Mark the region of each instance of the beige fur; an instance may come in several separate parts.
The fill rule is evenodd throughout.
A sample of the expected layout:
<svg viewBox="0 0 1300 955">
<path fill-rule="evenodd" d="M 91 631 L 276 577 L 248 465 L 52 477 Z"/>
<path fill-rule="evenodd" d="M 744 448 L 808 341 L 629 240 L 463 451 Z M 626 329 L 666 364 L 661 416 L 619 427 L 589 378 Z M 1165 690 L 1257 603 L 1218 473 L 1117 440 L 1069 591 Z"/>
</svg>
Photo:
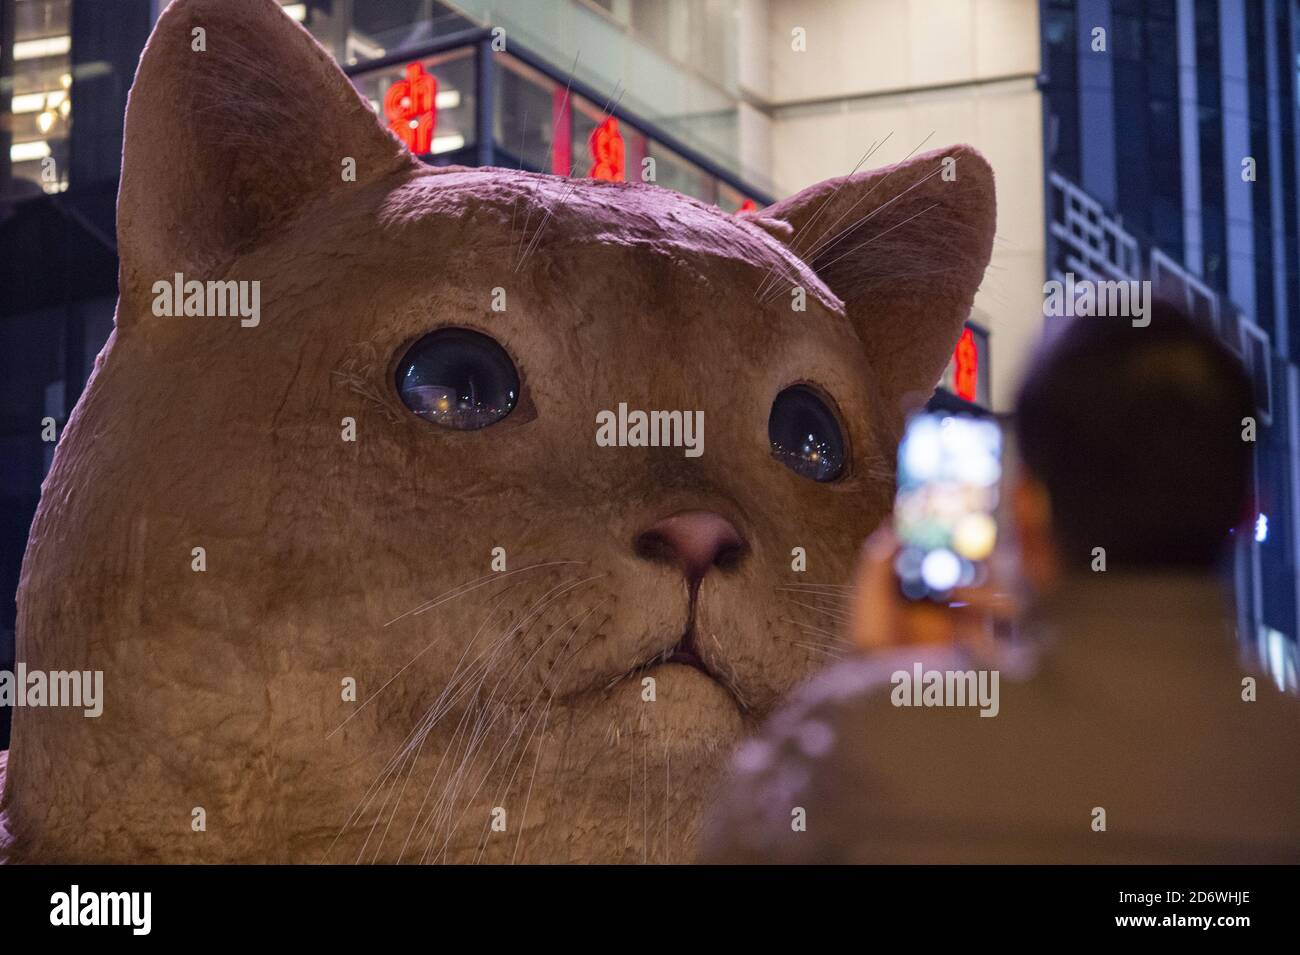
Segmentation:
<svg viewBox="0 0 1300 955">
<path fill-rule="evenodd" d="M 384 131 L 326 54 L 268 0 L 178 0 L 161 16 L 130 93 L 119 210 L 122 285 L 116 327 L 60 442 L 31 534 L 19 593 L 18 654 L 31 668 L 104 670 L 106 702 L 99 720 L 69 709 L 18 709 L 3 803 L 15 858 L 76 861 L 654 861 L 687 859 L 714 772 L 731 746 L 790 686 L 828 659 L 822 644 L 837 625 L 835 601 L 781 588 L 846 581 L 858 544 L 888 510 L 902 401 L 931 388 L 953 346 L 990 254 L 994 215 L 992 173 L 977 152 L 961 146 L 812 188 L 747 220 L 652 185 L 581 181 L 495 169 L 436 170 L 419 165 Z M 410 342 L 446 324 L 478 329 L 503 344 L 522 376 L 522 403 L 502 424 L 477 432 L 447 432 L 407 411 L 393 388 L 393 365 Z M 643 668 L 683 635 L 691 608 L 681 572 L 636 555 L 631 542 L 658 519 L 685 509 L 708 509 L 730 520 L 747 545 L 736 568 L 710 571 L 700 586 L 694 620 L 700 653 L 716 678 L 677 663 Z M 833 400 L 852 446 L 849 474 L 831 485 L 800 478 L 770 456 L 766 424 L 774 395 L 794 382 L 810 382 Z M 637 408 L 704 410 L 707 451 L 693 460 L 677 449 L 596 447 L 595 414 L 623 401 Z M 262 281 L 262 324 L 243 329 L 236 318 L 154 317 L 151 284 L 173 276 Z M 808 573 L 791 572 L 791 548 L 807 548 Z M 957 182 L 936 175 L 943 155 L 957 158 Z M 506 548 L 508 574 L 489 570 L 492 548 Z M 355 677 L 361 703 L 340 700 L 344 678 Z M 193 26 L 207 30 L 207 53 L 190 51 Z M 807 312 L 791 311 L 791 286 L 807 290 Z M 341 181 L 342 158 L 356 158 L 359 182 Z M 357 419 L 357 442 L 340 440 L 343 417 Z M 195 546 L 207 548 L 207 572 L 190 570 Z M 504 314 L 489 307 L 496 286 L 509 294 Z M 644 676 L 656 677 L 656 702 L 642 702 Z M 506 832 L 490 829 L 493 807 L 506 809 Z M 207 832 L 191 831 L 193 808 L 206 810 Z"/>
</svg>

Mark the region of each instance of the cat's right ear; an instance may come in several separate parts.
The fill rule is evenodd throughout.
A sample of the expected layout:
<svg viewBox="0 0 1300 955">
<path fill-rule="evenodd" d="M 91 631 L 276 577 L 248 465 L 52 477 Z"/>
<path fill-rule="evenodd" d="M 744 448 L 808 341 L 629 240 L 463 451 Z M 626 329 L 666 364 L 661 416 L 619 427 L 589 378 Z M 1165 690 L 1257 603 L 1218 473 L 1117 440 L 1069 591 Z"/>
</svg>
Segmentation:
<svg viewBox="0 0 1300 955">
<path fill-rule="evenodd" d="M 846 315 L 858 331 L 881 386 L 883 398 L 898 412 L 930 397 L 955 347 L 992 254 L 996 216 L 994 174 L 988 162 L 970 146 L 955 145 L 909 158 L 900 164 L 818 183 L 774 205 L 741 216 L 772 235 L 806 263 L 844 303 Z M 762 286 L 762 298 L 771 299 L 792 287 L 798 276 L 787 276 Z"/>
<path fill-rule="evenodd" d="M 152 285 L 180 273 L 200 280 L 217 279 L 231 261 L 290 220 L 309 200 L 414 166 L 419 162 L 383 126 L 331 57 L 272 0 L 176 0 L 162 13 L 142 55 L 127 104 L 117 227 L 120 259 L 118 326 L 148 312 Z M 347 160 L 355 162 L 355 182 L 343 173 Z"/>
</svg>

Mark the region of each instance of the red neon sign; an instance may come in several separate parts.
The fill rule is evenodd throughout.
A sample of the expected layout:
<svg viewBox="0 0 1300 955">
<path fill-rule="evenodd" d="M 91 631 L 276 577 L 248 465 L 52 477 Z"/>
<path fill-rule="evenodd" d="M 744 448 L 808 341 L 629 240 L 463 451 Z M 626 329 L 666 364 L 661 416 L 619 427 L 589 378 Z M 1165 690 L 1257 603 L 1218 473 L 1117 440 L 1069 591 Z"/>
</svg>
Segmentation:
<svg viewBox="0 0 1300 955">
<path fill-rule="evenodd" d="M 954 363 L 953 385 L 956 395 L 968 401 L 975 402 L 977 395 L 979 357 L 973 331 L 968 326 L 963 331 L 956 346 L 953 357 Z"/>
<path fill-rule="evenodd" d="M 437 82 L 435 77 L 428 73 L 420 62 L 412 62 L 405 67 L 405 76 L 390 86 L 384 97 L 383 109 L 391 130 L 404 142 L 413 153 L 422 154 L 430 152 L 436 121 L 436 104 Z"/>
<path fill-rule="evenodd" d="M 610 116 L 593 131 L 589 142 L 592 164 L 588 174 L 590 177 L 610 181 L 623 181 L 625 177 L 625 147 L 623 138 L 619 130 L 617 118 Z"/>
<path fill-rule="evenodd" d="M 572 107 L 566 90 L 556 87 L 552 96 L 552 125 L 554 130 L 552 146 L 552 160 L 551 173 L 561 176 L 569 176 L 573 165 L 572 146 Z"/>
</svg>

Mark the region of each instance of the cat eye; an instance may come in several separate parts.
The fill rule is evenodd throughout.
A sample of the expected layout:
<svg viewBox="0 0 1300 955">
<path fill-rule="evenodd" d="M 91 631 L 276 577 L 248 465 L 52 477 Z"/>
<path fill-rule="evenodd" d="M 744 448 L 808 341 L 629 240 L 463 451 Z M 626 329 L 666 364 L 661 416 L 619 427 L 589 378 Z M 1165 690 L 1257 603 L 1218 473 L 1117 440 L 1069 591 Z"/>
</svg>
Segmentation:
<svg viewBox="0 0 1300 955">
<path fill-rule="evenodd" d="M 476 430 L 495 424 L 511 413 L 519 399 L 519 378 L 512 360 L 498 343 L 484 334 L 461 328 L 445 328 L 432 332 L 413 344 L 397 365 L 396 384 L 403 403 L 420 417 L 445 427 L 460 430 Z"/>
<path fill-rule="evenodd" d="M 797 474 L 819 482 L 832 482 L 841 474 L 845 461 L 845 440 L 836 416 L 813 388 L 796 384 L 780 392 L 773 402 L 768 427 L 772 455 Z"/>
</svg>

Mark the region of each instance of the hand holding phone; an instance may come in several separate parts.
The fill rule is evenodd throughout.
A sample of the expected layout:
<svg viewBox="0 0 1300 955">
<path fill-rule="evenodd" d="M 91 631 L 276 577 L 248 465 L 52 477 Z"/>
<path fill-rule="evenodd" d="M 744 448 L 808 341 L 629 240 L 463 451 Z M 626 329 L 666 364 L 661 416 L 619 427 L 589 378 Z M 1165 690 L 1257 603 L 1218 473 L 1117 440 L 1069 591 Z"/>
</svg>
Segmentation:
<svg viewBox="0 0 1300 955">
<path fill-rule="evenodd" d="M 966 415 L 925 413 L 911 418 L 898 452 L 898 483 L 894 514 L 894 528 L 899 546 L 893 562 L 900 592 L 906 599 L 946 602 L 955 589 L 981 585 L 987 577 L 988 563 L 997 543 L 998 529 L 996 518 L 1002 474 L 1002 434 L 996 422 Z"/>
<path fill-rule="evenodd" d="M 898 489 L 894 519 L 883 524 L 864 542 L 853 587 L 849 626 L 851 641 L 862 650 L 875 651 L 897 646 L 958 643 L 989 646 L 999 628 L 1005 629 L 1020 613 L 1017 599 L 995 584 L 994 577 L 1005 575 L 1005 566 L 993 575 L 993 555 L 999 536 L 996 516 L 1001 495 L 1003 441 L 994 422 L 965 416 L 923 414 L 911 421 L 900 449 Z"/>
</svg>

